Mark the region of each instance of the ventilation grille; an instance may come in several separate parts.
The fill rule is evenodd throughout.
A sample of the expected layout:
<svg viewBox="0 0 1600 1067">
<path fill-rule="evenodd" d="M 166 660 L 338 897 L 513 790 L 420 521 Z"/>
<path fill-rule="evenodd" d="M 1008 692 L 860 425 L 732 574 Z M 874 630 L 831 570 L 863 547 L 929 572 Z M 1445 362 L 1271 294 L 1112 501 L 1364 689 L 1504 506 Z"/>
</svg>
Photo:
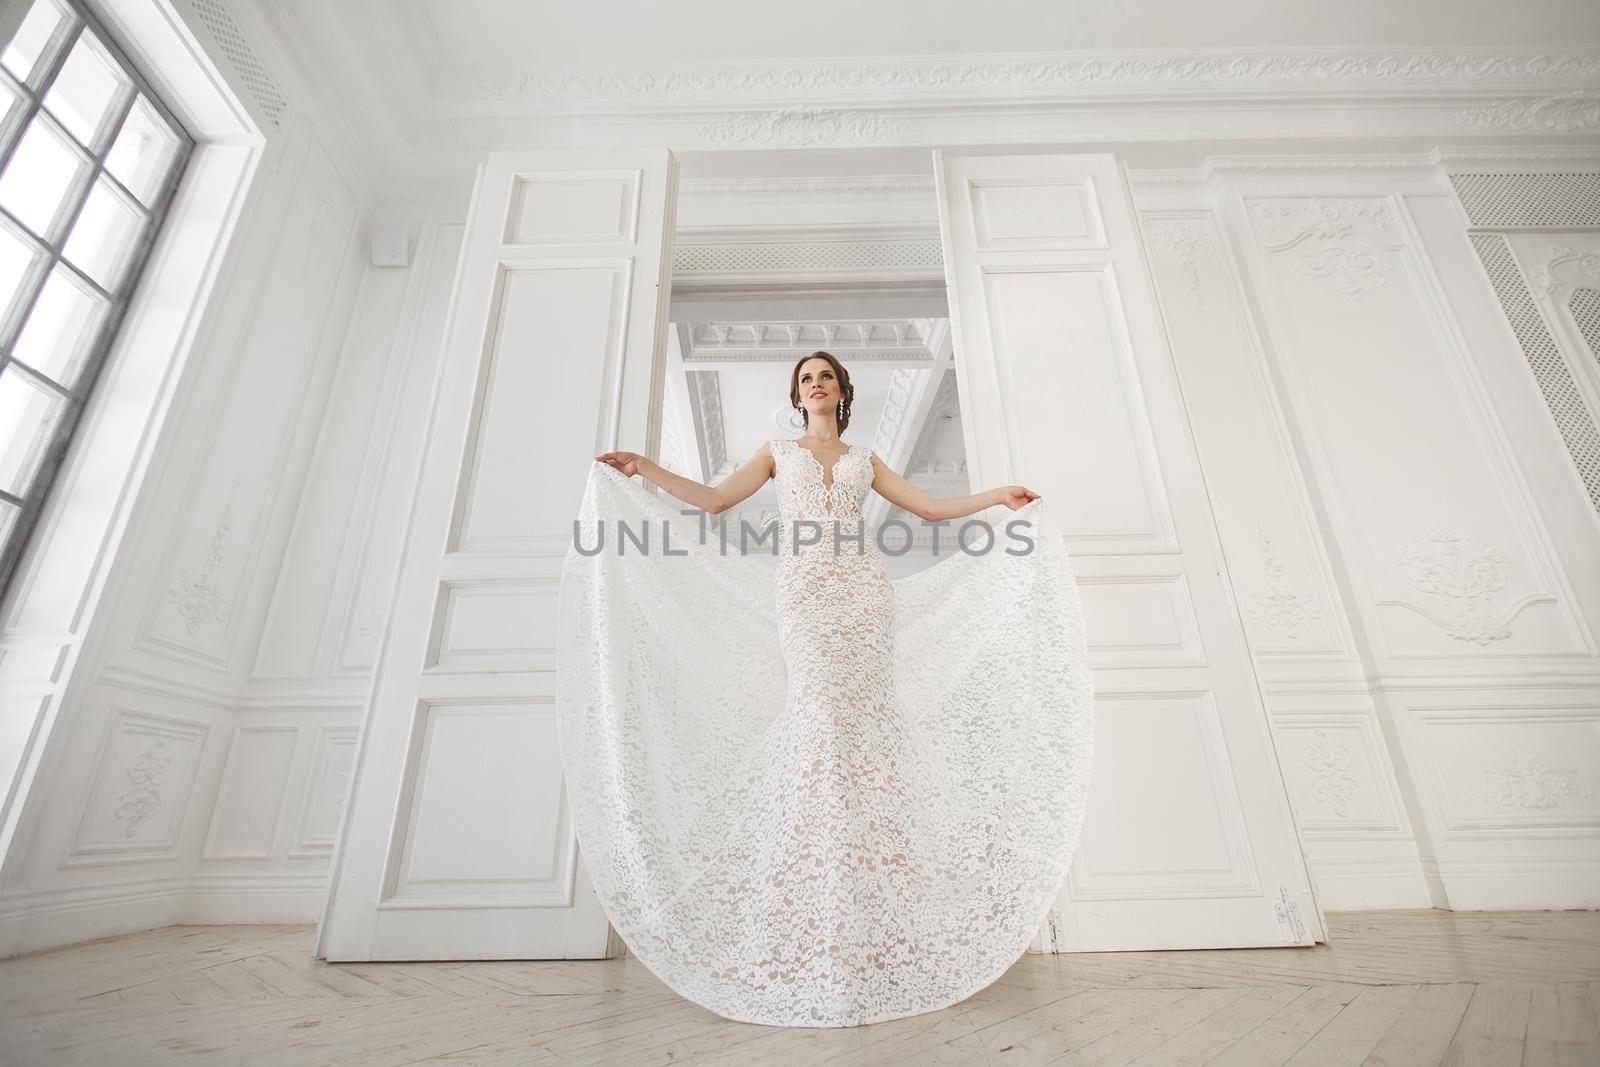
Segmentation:
<svg viewBox="0 0 1600 1067">
<path fill-rule="evenodd" d="M 1449 178 L 1473 228 L 1519 228 L 1528 227 L 1577 228 L 1600 227 L 1600 173 L 1453 173 Z"/>
<path fill-rule="evenodd" d="M 1600 365 L 1600 289 L 1588 288 L 1579 288 L 1574 291 L 1568 303 L 1568 310 L 1584 338 L 1592 358 Z"/>
<path fill-rule="evenodd" d="M 287 107 L 284 97 L 242 34 L 223 0 L 191 0 L 192 9 L 204 24 L 252 95 L 258 107 L 275 128 L 280 126 L 281 117 Z"/>
<path fill-rule="evenodd" d="M 925 271 L 942 275 L 943 263 L 940 241 L 928 240 L 695 245 L 678 243 L 674 248 L 673 269 L 675 274 L 867 272 L 878 271 Z"/>
<path fill-rule="evenodd" d="M 1594 507 L 1600 512 L 1600 432 L 1581 395 L 1522 278 L 1504 236 L 1492 234 L 1468 235 L 1521 347 Z"/>
</svg>

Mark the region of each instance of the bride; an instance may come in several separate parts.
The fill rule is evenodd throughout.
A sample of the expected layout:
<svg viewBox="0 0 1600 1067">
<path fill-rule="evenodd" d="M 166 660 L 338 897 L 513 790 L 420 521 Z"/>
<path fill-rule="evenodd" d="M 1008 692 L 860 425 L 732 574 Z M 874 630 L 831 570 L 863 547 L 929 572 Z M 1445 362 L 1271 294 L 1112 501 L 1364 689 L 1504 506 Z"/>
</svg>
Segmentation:
<svg viewBox="0 0 1600 1067">
<path fill-rule="evenodd" d="M 777 1025 L 846 1027 L 949 1007 L 990 984 L 1023 954 L 1060 891 L 1083 823 L 1093 745 L 1093 687 L 1077 585 L 1062 534 L 1045 519 L 1041 495 L 1014 484 L 963 497 L 933 499 L 864 446 L 843 443 L 854 390 L 840 360 L 820 351 L 800 360 L 790 373 L 789 400 L 805 420 L 802 438 L 770 440 L 716 487 L 680 476 L 633 452 L 606 452 L 592 469 L 562 573 L 558 637 L 558 729 L 570 806 L 588 876 L 614 927 L 640 961 L 679 994 L 729 1019 Z M 862 509 L 870 490 L 931 524 L 1003 504 L 1017 513 L 1000 532 L 972 521 L 945 542 L 951 555 L 905 578 L 889 579 L 880 556 L 894 537 L 864 528 Z M 720 515 L 753 494 L 772 478 L 780 505 L 776 530 L 711 531 L 706 515 Z M 637 473 L 695 510 L 681 510 L 630 480 Z"/>
</svg>

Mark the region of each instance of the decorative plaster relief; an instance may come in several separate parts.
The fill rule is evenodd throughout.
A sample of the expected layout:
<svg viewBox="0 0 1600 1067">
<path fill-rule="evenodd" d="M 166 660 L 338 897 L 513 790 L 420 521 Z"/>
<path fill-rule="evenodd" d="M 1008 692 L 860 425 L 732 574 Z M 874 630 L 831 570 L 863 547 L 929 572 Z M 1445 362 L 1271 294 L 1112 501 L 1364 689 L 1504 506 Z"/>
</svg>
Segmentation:
<svg viewBox="0 0 1600 1067">
<path fill-rule="evenodd" d="M 174 857 L 188 806 L 188 800 L 209 727 L 201 722 L 115 707 L 107 720 L 104 735 L 87 790 L 77 796 L 82 806 L 73 845 L 62 863 L 68 868 Z"/>
<path fill-rule="evenodd" d="M 1483 785 L 1478 794 L 1463 794 L 1463 803 L 1509 808 L 1540 809 L 1560 808 L 1588 798 L 1592 791 L 1577 767 L 1556 769 L 1542 756 L 1528 754 L 1519 742 L 1513 742 L 1508 750 L 1497 750 L 1498 764 L 1483 769 Z"/>
<path fill-rule="evenodd" d="M 1577 272 L 1600 284 L 1600 251 L 1591 250 L 1581 251 L 1566 245 L 1555 245 L 1549 249 L 1545 262 L 1534 270 L 1528 282 L 1530 289 L 1538 296 L 1548 298 L 1561 291 L 1564 284 L 1559 272 Z"/>
<path fill-rule="evenodd" d="M 373 637 L 379 633 L 385 621 L 385 617 L 375 604 L 368 603 L 361 611 L 357 631 L 360 636 L 367 637 Z"/>
<path fill-rule="evenodd" d="M 1488 130 L 1503 129 L 1561 133 L 1572 133 L 1600 129 L 1600 93 L 1575 93 L 1534 98 L 1504 100 L 1491 105 L 1465 109 L 1457 113 L 1457 121 L 1465 127 Z"/>
<path fill-rule="evenodd" d="M 170 775 L 173 761 L 163 739 L 156 739 L 126 768 L 125 776 L 132 786 L 116 797 L 117 803 L 113 815 L 122 826 L 127 837 L 134 837 L 140 826 L 160 805 L 162 796 L 158 788 Z"/>
<path fill-rule="evenodd" d="M 1148 230 L 1152 244 L 1175 262 L 1182 271 L 1188 290 L 1202 303 L 1205 298 L 1200 285 L 1200 273 L 1198 255 L 1202 252 L 1210 252 L 1213 246 L 1213 240 L 1210 232 L 1197 229 L 1186 221 L 1153 221 Z"/>
<path fill-rule="evenodd" d="M 1312 773 L 1311 786 L 1313 799 L 1325 805 L 1338 817 L 1347 818 L 1350 814 L 1358 786 L 1356 780 L 1349 773 L 1352 763 L 1347 746 L 1331 741 L 1325 731 L 1319 729 L 1314 732 L 1312 741 L 1301 750 L 1301 761 Z"/>
<path fill-rule="evenodd" d="M 696 353 L 713 352 L 720 358 L 722 351 L 756 348 L 775 351 L 775 358 L 788 358 L 792 351 L 823 349 L 831 350 L 882 349 L 909 349 L 925 355 L 935 335 L 937 321 L 927 318 L 837 322 L 820 321 L 756 322 L 692 321 L 685 324 L 691 351 L 683 355 L 686 362 Z"/>
<path fill-rule="evenodd" d="M 1436 613 L 1424 605 L 1402 599 L 1383 602 L 1408 606 L 1439 626 L 1451 638 L 1484 646 L 1511 637 L 1510 622 L 1534 598 L 1528 598 L 1497 610 L 1492 604 L 1495 594 L 1505 587 L 1515 565 L 1492 547 L 1437 528 L 1430 533 L 1400 547 L 1396 571 L 1414 590 L 1441 598 L 1445 603 L 1444 614 Z"/>
<path fill-rule="evenodd" d="M 197 574 L 192 575 L 188 567 L 182 568 L 178 579 L 168 590 L 167 600 L 174 604 L 190 635 L 195 635 L 203 628 L 225 620 L 229 609 L 229 599 L 218 584 L 217 575 L 225 556 L 232 503 L 230 499 L 215 527 Z"/>
<path fill-rule="evenodd" d="M 1264 592 L 1251 594 L 1247 608 L 1248 617 L 1261 620 L 1281 632 L 1286 639 L 1298 640 L 1302 629 L 1323 615 L 1312 597 L 1302 595 L 1289 589 L 1284 579 L 1284 568 L 1273 547 L 1272 540 L 1259 518 L 1256 525 L 1263 567 L 1268 579 L 1268 589 Z"/>
<path fill-rule="evenodd" d="M 825 109 L 798 106 L 781 109 L 740 114 L 721 121 L 704 123 L 699 126 L 698 135 L 702 141 L 713 144 L 754 144 L 803 145 L 886 140 L 904 132 L 908 125 L 906 121 L 864 111 Z"/>
<path fill-rule="evenodd" d="M 1249 208 L 1258 236 L 1267 251 L 1277 253 L 1300 248 L 1294 263 L 1305 282 L 1355 299 L 1385 284 L 1391 266 L 1379 253 L 1399 250 L 1393 218 L 1382 199 L 1312 197 L 1304 199 L 1257 200 Z"/>
</svg>

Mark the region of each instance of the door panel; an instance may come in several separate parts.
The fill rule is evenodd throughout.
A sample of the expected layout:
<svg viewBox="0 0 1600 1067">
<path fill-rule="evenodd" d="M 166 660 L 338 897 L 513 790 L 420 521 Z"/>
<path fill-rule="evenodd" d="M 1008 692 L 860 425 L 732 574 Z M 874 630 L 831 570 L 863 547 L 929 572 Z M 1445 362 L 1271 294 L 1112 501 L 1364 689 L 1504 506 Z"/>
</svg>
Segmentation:
<svg viewBox="0 0 1600 1067">
<path fill-rule="evenodd" d="M 319 949 L 333 960 L 601 957 L 617 948 L 585 873 L 565 794 L 555 725 L 554 624 L 562 563 L 593 454 L 619 447 L 649 453 L 659 425 L 661 379 L 655 356 L 665 329 L 677 164 L 667 150 L 495 153 L 480 170 L 467 225 L 394 614 L 386 631 Z"/>
<path fill-rule="evenodd" d="M 1323 936 L 1243 632 L 1234 610 L 1205 487 L 1122 175 L 1114 157 L 1102 154 L 965 155 L 934 152 L 958 375 L 974 487 L 1020 482 L 1041 493 L 1071 546 L 1082 593 L 1097 691 L 1097 733 L 1088 818 L 1065 889 L 1033 947 L 1056 950 L 1183 948 L 1312 943 Z"/>
</svg>

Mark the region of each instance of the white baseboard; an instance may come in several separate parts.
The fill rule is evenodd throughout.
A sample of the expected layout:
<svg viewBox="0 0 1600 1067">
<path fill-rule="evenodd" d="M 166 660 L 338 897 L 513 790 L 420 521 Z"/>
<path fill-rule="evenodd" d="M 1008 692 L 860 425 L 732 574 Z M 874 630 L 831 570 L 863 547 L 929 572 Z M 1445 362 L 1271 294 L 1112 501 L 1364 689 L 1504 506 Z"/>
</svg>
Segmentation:
<svg viewBox="0 0 1600 1067">
<path fill-rule="evenodd" d="M 81 888 L 44 890 L 0 896 L 0 959 L 109 937 L 180 924 L 242 924 L 257 923 L 314 924 L 320 918 L 327 889 L 326 874 L 269 877 L 205 876 L 191 878 L 151 879 Z"/>
<path fill-rule="evenodd" d="M 1325 911 L 1351 911 L 1431 908 L 1436 906 L 1430 894 L 1425 876 L 1415 861 L 1328 859 L 1308 859 L 1316 889 L 1318 905 Z"/>
<path fill-rule="evenodd" d="M 1541 859 L 1521 859 L 1503 862 L 1476 859 L 1437 863 L 1438 874 L 1447 889 L 1450 911 L 1508 910 L 1600 910 L 1600 861 Z"/>
<path fill-rule="evenodd" d="M 264 923 L 313 924 L 320 921 L 328 888 L 328 876 L 324 873 L 310 876 L 285 876 L 262 878 L 202 876 L 191 879 L 179 922 L 212 925 Z"/>
<path fill-rule="evenodd" d="M 188 887 L 185 879 L 148 879 L 142 881 L 80 888 L 47 890 L 0 896 L 0 959 L 112 936 L 163 927 L 178 922 Z"/>
<path fill-rule="evenodd" d="M 0 896 L 0 959 L 114 936 L 181 924 L 314 924 L 320 919 L 327 889 L 326 874 L 282 876 L 202 876 L 186 879 L 154 879 L 82 888 L 58 889 Z M 1468 862 L 1437 865 L 1436 873 L 1449 889 L 1451 911 L 1600 909 L 1600 864 L 1523 860 L 1503 863 Z M 1424 873 L 1415 864 L 1369 863 L 1336 860 L 1312 863 L 1319 902 L 1326 912 L 1432 908 Z"/>
</svg>

